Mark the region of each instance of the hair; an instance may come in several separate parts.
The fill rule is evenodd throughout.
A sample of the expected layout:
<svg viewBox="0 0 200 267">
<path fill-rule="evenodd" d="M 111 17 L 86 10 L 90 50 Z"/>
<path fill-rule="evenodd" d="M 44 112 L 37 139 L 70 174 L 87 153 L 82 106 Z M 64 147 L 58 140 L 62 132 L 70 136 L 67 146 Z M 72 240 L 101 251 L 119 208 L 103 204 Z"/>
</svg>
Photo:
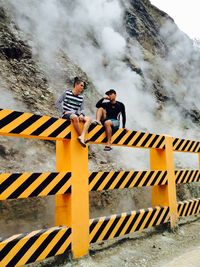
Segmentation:
<svg viewBox="0 0 200 267">
<path fill-rule="evenodd" d="M 84 84 L 84 90 L 86 87 L 86 82 L 82 79 L 78 77 L 75 77 L 74 79 L 73 86 L 75 87 L 76 84 L 80 84 L 82 81 Z"/>
</svg>

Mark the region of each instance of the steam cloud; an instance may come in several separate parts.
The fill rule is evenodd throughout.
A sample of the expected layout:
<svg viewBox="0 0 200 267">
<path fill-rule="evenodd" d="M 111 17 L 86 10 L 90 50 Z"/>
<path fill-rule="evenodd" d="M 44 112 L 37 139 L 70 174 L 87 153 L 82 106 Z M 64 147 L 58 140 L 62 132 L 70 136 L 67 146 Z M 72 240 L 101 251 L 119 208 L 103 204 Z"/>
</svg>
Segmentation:
<svg viewBox="0 0 200 267">
<path fill-rule="evenodd" d="M 102 95 L 108 88 L 115 88 L 118 94 L 118 100 L 124 102 L 126 106 L 128 120 L 127 127 L 135 130 L 169 134 L 187 139 L 198 138 L 199 129 L 191 120 L 186 118 L 183 112 L 183 108 L 200 110 L 200 96 L 198 92 L 198 88 L 200 83 L 199 66 L 199 53 L 194 53 L 194 48 L 191 41 L 171 23 L 165 24 L 161 30 L 161 37 L 166 40 L 166 44 L 170 48 L 165 58 L 157 57 L 150 63 L 144 59 L 144 52 L 137 40 L 133 40 L 134 44 L 128 51 L 127 44 L 127 36 L 124 29 L 123 20 L 124 11 L 123 6 L 120 0 L 70 0 L 66 1 L 58 0 L 17 0 L 7 0 L 13 11 L 18 24 L 22 31 L 28 35 L 33 50 L 33 54 L 39 57 L 42 62 L 47 66 L 47 71 L 51 72 L 53 68 L 56 80 L 59 76 L 55 66 L 59 65 L 58 53 L 61 51 L 67 55 L 84 70 L 93 82 Z M 158 77 L 163 85 L 163 95 L 166 95 L 170 100 L 164 105 L 160 106 L 152 92 L 153 82 L 150 77 Z M 142 69 L 143 77 L 130 69 L 127 65 L 124 59 L 128 52 L 135 63 Z M 60 92 L 64 89 L 60 88 Z"/>
</svg>

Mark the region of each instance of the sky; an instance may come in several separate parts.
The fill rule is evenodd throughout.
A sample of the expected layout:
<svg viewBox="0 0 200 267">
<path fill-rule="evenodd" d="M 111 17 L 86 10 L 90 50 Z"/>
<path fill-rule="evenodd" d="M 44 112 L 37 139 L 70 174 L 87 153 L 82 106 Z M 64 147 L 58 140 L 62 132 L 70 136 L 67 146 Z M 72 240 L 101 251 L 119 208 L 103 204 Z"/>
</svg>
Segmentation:
<svg viewBox="0 0 200 267">
<path fill-rule="evenodd" d="M 200 39 L 200 31 L 199 24 L 200 26 L 199 5 L 199 0 L 189 0 L 191 1 L 185 0 L 150 0 L 152 4 L 156 6 L 160 9 L 164 11 L 172 17 L 179 28 L 193 39 L 196 38 L 196 39 Z"/>
</svg>

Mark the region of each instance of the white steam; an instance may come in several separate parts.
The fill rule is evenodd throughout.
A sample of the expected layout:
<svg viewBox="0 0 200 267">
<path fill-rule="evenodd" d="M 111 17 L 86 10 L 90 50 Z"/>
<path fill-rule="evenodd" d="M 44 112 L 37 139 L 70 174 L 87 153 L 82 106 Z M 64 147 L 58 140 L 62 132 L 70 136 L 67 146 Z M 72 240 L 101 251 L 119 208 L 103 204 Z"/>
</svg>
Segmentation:
<svg viewBox="0 0 200 267">
<path fill-rule="evenodd" d="M 50 76 L 53 74 L 54 79 L 58 79 L 59 65 L 58 54 L 62 51 L 85 71 L 102 95 L 109 88 L 115 88 L 118 95 L 118 100 L 124 102 L 127 112 L 127 127 L 135 130 L 169 134 L 187 139 L 198 138 L 199 130 L 191 120 L 184 117 L 183 108 L 200 110 L 200 96 L 199 92 L 200 76 L 197 69 L 199 56 L 195 56 L 192 44 L 173 24 L 166 24 L 162 29 L 161 34 L 169 48 L 168 55 L 164 58 L 157 56 L 151 62 L 147 60 L 144 50 L 136 40 L 132 40 L 132 46 L 128 51 L 127 37 L 123 24 L 124 11 L 120 0 L 67 0 L 33 0 L 8 0 L 14 12 L 18 25 L 28 36 L 35 55 L 47 66 Z M 153 80 L 157 76 L 163 86 L 163 94 L 171 100 L 160 108 L 153 93 Z M 133 61 L 143 72 L 143 77 L 130 69 L 125 60 L 127 53 Z M 64 89 L 59 87 L 60 92 Z M 130 166 L 135 165 L 131 162 Z M 192 65 L 194 61 L 196 65 Z"/>
</svg>

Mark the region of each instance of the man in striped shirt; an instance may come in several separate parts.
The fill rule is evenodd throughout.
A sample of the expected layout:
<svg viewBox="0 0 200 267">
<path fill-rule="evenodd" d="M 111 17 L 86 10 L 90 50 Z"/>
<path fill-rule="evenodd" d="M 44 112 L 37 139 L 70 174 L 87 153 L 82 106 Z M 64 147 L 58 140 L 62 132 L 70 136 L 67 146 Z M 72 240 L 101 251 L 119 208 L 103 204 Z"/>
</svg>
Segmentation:
<svg viewBox="0 0 200 267">
<path fill-rule="evenodd" d="M 85 136 L 91 123 L 91 118 L 87 116 L 85 116 L 84 107 L 84 98 L 82 94 L 81 94 L 83 91 L 85 86 L 85 82 L 77 77 L 75 77 L 74 80 L 74 85 L 72 90 L 65 90 L 61 96 L 57 99 L 56 103 L 55 103 L 57 108 L 62 112 L 62 118 L 66 119 L 71 120 L 78 135 L 77 139 L 82 146 L 86 148 L 85 137 Z M 82 131 L 79 124 L 79 122 L 83 122 L 84 123 Z"/>
</svg>

